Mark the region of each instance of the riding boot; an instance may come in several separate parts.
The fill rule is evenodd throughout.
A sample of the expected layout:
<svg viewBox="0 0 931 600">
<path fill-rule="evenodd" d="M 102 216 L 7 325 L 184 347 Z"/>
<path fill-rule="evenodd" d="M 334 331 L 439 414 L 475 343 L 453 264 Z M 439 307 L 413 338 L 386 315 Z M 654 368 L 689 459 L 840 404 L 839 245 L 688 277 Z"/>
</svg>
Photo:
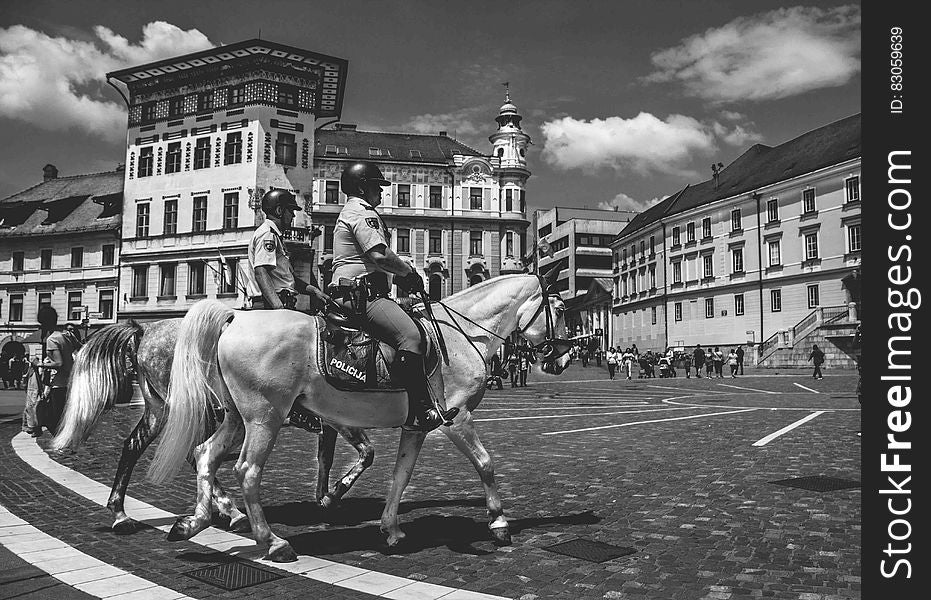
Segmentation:
<svg viewBox="0 0 931 600">
<path fill-rule="evenodd" d="M 429 432 L 443 425 L 448 426 L 452 424 L 452 419 L 459 413 L 459 409 L 455 407 L 442 411 L 432 401 L 427 385 L 425 370 L 424 356 L 408 351 L 398 351 L 397 356 L 397 364 L 407 392 L 409 405 L 408 417 L 402 427 L 407 430 Z"/>
</svg>

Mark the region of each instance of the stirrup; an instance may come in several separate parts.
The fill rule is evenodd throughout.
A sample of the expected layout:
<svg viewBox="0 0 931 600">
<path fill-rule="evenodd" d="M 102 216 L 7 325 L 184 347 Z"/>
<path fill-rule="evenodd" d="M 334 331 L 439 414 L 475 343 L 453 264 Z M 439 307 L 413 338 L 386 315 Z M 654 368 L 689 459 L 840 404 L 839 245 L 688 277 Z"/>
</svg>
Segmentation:
<svg viewBox="0 0 931 600">
<path fill-rule="evenodd" d="M 403 430 L 428 433 L 442 426 L 452 426 L 453 420 L 459 413 L 459 407 L 454 407 L 441 412 L 437 407 L 433 407 L 421 414 L 416 415 L 412 423 L 405 423 L 401 426 Z"/>
</svg>

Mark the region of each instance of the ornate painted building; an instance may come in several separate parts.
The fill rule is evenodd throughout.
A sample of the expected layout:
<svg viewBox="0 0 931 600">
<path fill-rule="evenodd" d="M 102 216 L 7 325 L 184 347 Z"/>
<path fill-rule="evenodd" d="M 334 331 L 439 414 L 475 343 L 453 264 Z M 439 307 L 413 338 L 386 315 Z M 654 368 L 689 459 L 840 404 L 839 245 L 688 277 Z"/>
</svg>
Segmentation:
<svg viewBox="0 0 931 600">
<path fill-rule="evenodd" d="M 59 324 L 70 322 L 89 329 L 115 322 L 118 285 L 119 243 L 123 180 L 123 170 L 83 175 L 59 176 L 56 166 L 45 165 L 42 182 L 0 201 L 0 354 L 6 356 L 27 351 L 33 356 L 41 346 L 37 316 L 40 306 L 51 306 L 57 312 Z"/>
<path fill-rule="evenodd" d="M 238 306 L 243 296 L 237 267 L 247 254 L 247 246 L 255 227 L 263 220 L 256 201 L 270 188 L 290 189 L 310 207 L 313 185 L 316 119 L 340 117 L 348 61 L 264 40 L 250 40 L 109 73 L 108 79 L 122 83 L 128 91 L 128 118 L 119 303 L 120 316 L 146 320 L 182 315 L 192 303 L 201 298 L 217 298 Z M 286 233 L 296 270 L 306 278 L 311 272 L 310 223 L 306 213 L 298 213 L 292 230 Z"/>
<path fill-rule="evenodd" d="M 392 249 L 411 264 L 423 275 L 430 295 L 437 300 L 480 281 L 502 274 L 522 272 L 528 224 L 525 186 L 530 174 L 526 164 L 526 149 L 531 139 L 520 128 L 521 117 L 508 96 L 496 119 L 499 128 L 490 136 L 492 154 L 486 155 L 455 140 L 442 131 L 435 135 L 359 131 L 353 124 L 317 131 L 313 189 L 310 199 L 314 223 L 322 232 L 315 242 L 319 271 L 325 284 L 329 282 L 332 260 L 333 227 L 346 198 L 339 188 L 340 175 L 346 165 L 359 159 L 376 162 L 392 186 L 385 190 L 379 211 L 390 231 Z"/>
</svg>

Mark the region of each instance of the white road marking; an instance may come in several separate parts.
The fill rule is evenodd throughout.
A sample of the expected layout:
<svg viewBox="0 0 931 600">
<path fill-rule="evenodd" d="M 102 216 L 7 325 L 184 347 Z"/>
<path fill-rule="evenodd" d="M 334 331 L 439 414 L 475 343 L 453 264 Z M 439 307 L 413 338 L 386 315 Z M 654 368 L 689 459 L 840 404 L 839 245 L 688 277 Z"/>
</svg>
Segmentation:
<svg viewBox="0 0 931 600">
<path fill-rule="evenodd" d="M 631 406 L 646 405 L 650 404 L 646 402 L 632 402 L 624 405 L 599 405 L 573 406 L 566 406 L 562 407 L 558 406 L 540 407 L 537 406 L 533 407 L 502 408 L 490 407 L 482 407 L 488 411 L 519 411 L 523 412 L 536 411 L 565 410 L 577 410 L 580 408 L 603 408 L 605 409 L 626 408 Z M 478 420 L 485 420 L 483 419 L 475 419 Z"/>
<path fill-rule="evenodd" d="M 683 388 L 663 386 L 653 385 L 649 385 L 648 387 L 660 389 L 671 390 L 679 392 L 690 392 L 696 394 L 706 394 L 710 391 L 707 389 L 699 389 Z M 718 391 L 714 393 L 721 394 L 732 394 L 735 392 L 722 392 Z"/>
<path fill-rule="evenodd" d="M 62 582 L 95 597 L 111 600 L 121 600 L 136 592 L 144 590 L 152 598 L 168 600 L 195 600 L 188 596 L 127 572 L 77 550 L 66 543 L 43 532 L 13 514 L 0 504 L 0 544 L 24 560 Z"/>
<path fill-rule="evenodd" d="M 781 392 L 774 391 L 762 390 L 731 385 L 721 383 L 721 386 L 730 388 L 743 390 L 748 391 L 752 391 L 761 393 L 774 394 L 781 394 Z"/>
<path fill-rule="evenodd" d="M 799 426 L 813 419 L 827 411 L 817 411 L 775 432 L 768 435 L 751 445 L 755 447 L 761 447 L 767 444 L 771 441 Z"/>
<path fill-rule="evenodd" d="M 550 432 L 543 433 L 542 435 L 555 435 L 591 431 L 614 428 L 626 427 L 630 426 L 681 420 L 700 418 L 746 412 L 760 410 L 756 408 L 746 408 L 748 409 L 735 410 L 723 412 L 675 417 L 664 419 L 649 420 L 595 427 L 579 429 Z"/>
<path fill-rule="evenodd" d="M 815 390 L 804 386 L 798 383 L 793 382 L 793 386 L 794 385 L 800 388 L 808 391 L 814 393 L 819 394 L 821 393 Z"/>
<path fill-rule="evenodd" d="M 8 417 L 1 419 L 0 420 L 0 424 L 5 424 L 23 420 L 21 414 L 20 416 L 16 416 Z"/>
<path fill-rule="evenodd" d="M 735 406 L 707 404 L 690 404 L 685 402 L 677 401 L 683 398 L 670 398 L 660 401 L 664 404 L 668 404 L 680 406 L 687 406 L 707 408 L 728 408 L 732 409 L 743 408 L 773 411 L 806 411 L 806 412 L 823 410 L 823 407 L 786 407 L 758 406 L 754 407 L 746 406 Z M 832 408 L 825 411 L 827 412 L 860 411 L 860 408 Z"/>
<path fill-rule="evenodd" d="M 288 563 L 274 563 L 260 558 L 264 552 L 257 548 L 253 539 L 210 527 L 188 541 L 222 552 L 266 565 L 313 580 L 396 600 L 436 600 L 442 597 L 451 600 L 455 598 L 474 600 L 508 600 L 503 597 L 463 590 L 385 574 L 306 555 L 299 556 L 297 561 Z M 31 437 L 21 432 L 12 439 L 13 450 L 23 461 L 50 479 L 102 506 L 106 506 L 109 488 L 51 459 Z M 150 505 L 126 495 L 125 508 L 138 520 L 166 532 L 171 528 L 176 515 Z M 167 517 L 172 523 L 163 524 Z"/>
<path fill-rule="evenodd" d="M 561 419 L 579 417 L 602 416 L 625 414 L 632 414 L 646 412 L 664 412 L 674 410 L 693 410 L 700 407 L 680 407 L 676 408 L 668 407 L 664 408 L 663 407 L 650 409 L 609 412 L 550 415 L 541 415 L 521 417 L 506 417 L 490 418 L 474 419 L 475 422 L 509 421 L 516 420 L 547 419 Z"/>
</svg>

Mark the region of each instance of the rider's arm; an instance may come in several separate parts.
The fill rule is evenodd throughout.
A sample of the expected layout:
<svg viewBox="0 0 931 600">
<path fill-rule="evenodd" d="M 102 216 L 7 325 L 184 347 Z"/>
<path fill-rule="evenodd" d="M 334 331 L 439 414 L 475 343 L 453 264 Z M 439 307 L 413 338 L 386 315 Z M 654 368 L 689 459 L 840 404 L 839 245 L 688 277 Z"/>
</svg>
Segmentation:
<svg viewBox="0 0 931 600">
<path fill-rule="evenodd" d="M 264 265 L 260 265 L 254 268 L 255 279 L 258 286 L 266 303 L 273 309 L 281 309 L 283 305 L 274 288 L 269 272 L 276 267 Z"/>
<path fill-rule="evenodd" d="M 382 244 L 379 244 L 369 249 L 367 253 L 371 260 L 379 269 L 391 274 L 404 276 L 409 274 L 414 270 L 411 266 L 400 258 L 393 250 Z"/>
</svg>

